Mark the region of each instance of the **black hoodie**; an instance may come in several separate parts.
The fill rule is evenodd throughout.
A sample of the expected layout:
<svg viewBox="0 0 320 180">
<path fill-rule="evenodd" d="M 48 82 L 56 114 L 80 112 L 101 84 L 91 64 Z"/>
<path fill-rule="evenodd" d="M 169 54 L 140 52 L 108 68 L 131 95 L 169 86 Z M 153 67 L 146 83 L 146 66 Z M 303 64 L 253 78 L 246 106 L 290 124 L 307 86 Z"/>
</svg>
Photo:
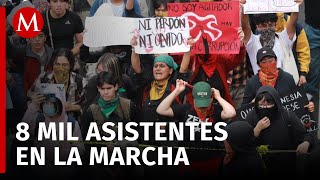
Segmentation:
<svg viewBox="0 0 320 180">
<path fill-rule="evenodd" d="M 274 116 L 269 127 L 261 131 L 260 135 L 257 139 L 258 145 L 270 145 L 270 148 L 279 150 L 280 149 L 287 150 L 292 149 L 290 150 L 295 150 L 299 144 L 305 141 L 309 142 L 311 147 L 314 143 L 314 136 L 310 133 L 308 133 L 299 119 L 294 113 L 285 109 L 284 108 L 281 103 L 280 98 L 277 92 L 273 87 L 269 86 L 262 86 L 258 91 L 256 97 L 260 94 L 264 92 L 268 92 L 272 96 L 277 107 L 276 113 Z M 258 115 L 256 110 L 253 110 L 248 115 L 246 120 L 254 127 L 256 126 L 259 121 Z M 255 102 L 255 109 L 257 109 L 258 104 L 259 103 Z"/>
<path fill-rule="evenodd" d="M 245 177 L 263 177 L 266 173 L 266 169 L 263 160 L 259 154 L 256 148 L 254 133 L 252 126 L 246 122 L 242 121 L 237 121 L 228 125 L 226 128 L 228 135 L 227 141 L 231 147 L 234 153 L 231 161 L 223 166 L 223 177 L 236 177 L 240 178 Z"/>
<path fill-rule="evenodd" d="M 281 103 L 280 98 L 277 92 L 273 87 L 269 86 L 264 86 L 258 89 L 256 99 L 259 94 L 264 92 L 268 92 L 273 98 L 277 108 L 276 111 L 272 119 L 270 119 L 271 122 L 269 127 L 261 131 L 260 135 L 256 139 L 257 145 L 269 145 L 269 150 L 296 150 L 297 146 L 303 142 L 307 140 L 310 144 L 309 150 L 313 146 L 314 142 L 314 138 L 313 134 L 307 132 L 303 125 L 297 116 L 293 112 L 285 110 Z M 270 171 L 271 168 L 272 174 L 277 174 L 284 171 L 291 172 L 295 166 L 295 152 L 287 152 L 285 153 L 268 153 L 265 155 L 263 157 L 267 166 Z M 248 115 L 246 120 L 254 127 L 256 126 L 260 119 L 258 117 L 257 111 L 253 109 Z M 255 109 L 258 107 L 258 102 L 255 102 Z"/>
</svg>

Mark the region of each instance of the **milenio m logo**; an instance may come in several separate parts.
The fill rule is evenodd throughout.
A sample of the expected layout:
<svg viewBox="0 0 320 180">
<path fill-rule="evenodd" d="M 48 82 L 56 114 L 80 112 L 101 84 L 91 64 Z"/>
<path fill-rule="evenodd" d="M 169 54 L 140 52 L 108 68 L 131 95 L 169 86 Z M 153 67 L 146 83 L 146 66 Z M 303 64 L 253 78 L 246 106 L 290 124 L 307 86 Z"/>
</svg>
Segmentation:
<svg viewBox="0 0 320 180">
<path fill-rule="evenodd" d="M 42 30 L 44 23 L 41 13 L 34 8 L 28 7 L 24 7 L 26 8 L 22 8 L 16 12 L 13 18 L 12 25 L 13 23 L 13 29 L 15 30 L 16 34 L 24 38 L 31 38 L 37 36 Z"/>
</svg>

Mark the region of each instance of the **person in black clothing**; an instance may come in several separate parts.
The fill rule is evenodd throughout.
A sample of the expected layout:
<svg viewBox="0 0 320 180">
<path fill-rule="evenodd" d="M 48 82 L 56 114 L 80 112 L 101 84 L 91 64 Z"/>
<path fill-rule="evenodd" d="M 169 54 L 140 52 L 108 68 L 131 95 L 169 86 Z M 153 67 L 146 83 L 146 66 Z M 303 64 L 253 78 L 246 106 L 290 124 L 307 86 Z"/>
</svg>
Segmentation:
<svg viewBox="0 0 320 180">
<path fill-rule="evenodd" d="M 274 87 L 277 91 L 280 96 L 285 94 L 292 89 L 294 89 L 296 86 L 292 75 L 284 71 L 280 68 L 277 68 L 277 57 L 272 49 L 267 47 L 262 47 L 264 48 L 259 49 L 257 55 L 257 63 L 260 68 L 259 72 L 257 74 L 250 78 L 246 86 L 243 99 L 242 106 L 251 103 L 254 99 L 256 95 L 257 90 L 262 86 L 268 85 Z"/>
<path fill-rule="evenodd" d="M 80 46 L 82 45 L 83 39 L 82 33 L 84 29 L 83 24 L 80 17 L 72 11 L 66 10 L 66 6 L 69 0 L 48 0 L 50 4 L 50 9 L 42 13 L 43 18 L 44 22 L 44 26 L 49 30 L 49 36 L 47 39 L 49 46 L 56 50 L 60 48 L 66 48 L 71 50 L 74 55 L 78 55 L 80 51 Z M 74 45 L 74 37 L 77 43 Z"/>
<path fill-rule="evenodd" d="M 268 85 L 274 87 L 277 91 L 280 97 L 283 97 L 289 91 L 297 88 L 292 75 L 284 71 L 280 68 L 277 68 L 277 58 L 275 52 L 271 48 L 267 47 L 262 47 L 264 48 L 259 49 L 257 55 L 257 62 L 260 68 L 259 72 L 257 74 L 250 78 L 246 86 L 243 99 L 242 106 L 252 103 L 256 94 L 257 90 L 262 86 Z M 304 106 L 310 112 L 314 112 L 314 105 L 313 101 L 309 101 L 309 103 Z"/>
<path fill-rule="evenodd" d="M 267 167 L 269 175 L 275 175 L 295 172 L 296 158 L 296 152 L 298 155 L 307 153 L 314 144 L 314 137 L 312 133 L 307 132 L 305 128 L 297 116 L 292 112 L 285 109 L 284 108 L 281 103 L 280 98 L 276 90 L 270 86 L 262 86 L 258 91 L 255 100 L 254 110 L 253 110 L 248 113 L 246 121 L 254 127 L 254 134 L 257 138 L 256 139 L 258 145 L 267 145 L 270 150 L 292 150 L 295 152 L 275 153 L 269 153 L 262 155 Z"/>
<path fill-rule="evenodd" d="M 180 175 L 184 177 L 204 177 L 202 178 L 217 177 L 219 171 L 223 155 L 218 151 L 211 151 L 196 149 L 195 151 L 193 148 L 202 148 L 219 149 L 224 146 L 216 140 L 210 141 L 202 141 L 201 136 L 201 123 L 212 123 L 210 136 L 217 136 L 222 138 L 220 134 L 214 129 L 214 125 L 219 122 L 224 122 L 236 116 L 236 112 L 233 106 L 221 97 L 220 93 L 216 88 L 211 88 L 208 83 L 201 81 L 197 83 L 193 86 L 192 93 L 194 100 L 194 106 L 187 104 L 172 104 L 176 97 L 185 90 L 187 82 L 178 79 L 176 82 L 176 86 L 175 90 L 162 101 L 156 110 L 160 115 L 169 117 L 185 123 L 192 122 L 197 124 L 194 129 L 195 139 L 194 141 L 190 140 L 190 129 L 185 125 L 184 132 L 184 141 L 178 145 L 191 148 L 187 150 L 190 166 L 180 166 L 181 173 Z M 213 103 L 214 98 L 218 103 Z"/>
<path fill-rule="evenodd" d="M 222 176 L 227 177 L 236 177 L 240 178 L 251 177 L 262 177 L 266 175 L 266 168 L 264 163 L 256 148 L 254 133 L 253 128 L 250 124 L 244 121 L 236 121 L 226 126 L 226 130 L 228 134 L 228 137 L 226 141 L 224 141 L 226 151 L 226 155 L 223 162 Z"/>
</svg>

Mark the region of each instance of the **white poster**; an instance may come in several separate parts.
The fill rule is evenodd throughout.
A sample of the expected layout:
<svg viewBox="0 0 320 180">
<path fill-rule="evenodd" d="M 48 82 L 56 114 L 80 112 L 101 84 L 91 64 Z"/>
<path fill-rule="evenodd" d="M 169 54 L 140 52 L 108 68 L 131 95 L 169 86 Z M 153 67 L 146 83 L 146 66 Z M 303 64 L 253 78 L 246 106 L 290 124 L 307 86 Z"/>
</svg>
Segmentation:
<svg viewBox="0 0 320 180">
<path fill-rule="evenodd" d="M 66 102 L 66 100 L 64 86 L 63 84 L 52 84 L 46 83 L 42 83 L 40 84 L 39 93 L 44 95 L 51 94 L 55 94 L 56 97 L 60 99 L 63 104 L 67 103 Z"/>
<path fill-rule="evenodd" d="M 135 25 L 136 19 L 134 18 L 117 17 L 111 16 L 95 16 L 91 17 L 86 17 L 84 37 L 83 41 L 85 46 L 92 47 L 98 47 L 116 45 L 130 45 L 130 41 L 133 36 L 133 30 L 135 29 Z"/>
<path fill-rule="evenodd" d="M 295 0 L 247 0 L 246 3 L 245 5 L 244 3 L 244 13 L 247 14 L 255 14 L 268 13 L 287 12 L 299 12 L 299 7 L 298 3 L 295 2 Z"/>
<path fill-rule="evenodd" d="M 135 52 L 139 54 L 157 54 L 166 53 L 185 52 L 190 51 L 190 47 L 187 43 L 187 40 L 190 35 L 189 25 L 187 17 L 167 17 L 163 18 L 142 18 L 138 19 L 137 25 L 134 33 L 138 36 L 138 44 L 135 48 Z"/>
<path fill-rule="evenodd" d="M 135 52 L 139 54 L 158 54 L 165 53 L 186 52 L 190 50 L 190 46 L 187 45 L 187 40 L 190 35 L 187 17 L 177 17 L 155 18 L 130 18 L 110 16 L 95 16 L 93 17 L 87 17 L 86 19 L 84 37 L 84 44 L 89 47 L 99 47 L 117 45 L 130 45 L 130 41 L 133 36 L 137 36 L 138 44 L 135 49 Z"/>
</svg>

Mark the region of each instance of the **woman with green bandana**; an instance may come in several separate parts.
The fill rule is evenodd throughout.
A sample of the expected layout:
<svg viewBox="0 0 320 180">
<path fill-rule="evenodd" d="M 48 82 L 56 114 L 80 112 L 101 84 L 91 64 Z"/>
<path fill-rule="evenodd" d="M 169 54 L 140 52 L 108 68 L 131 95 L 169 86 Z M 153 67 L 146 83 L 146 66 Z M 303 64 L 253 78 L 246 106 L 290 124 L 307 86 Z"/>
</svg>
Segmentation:
<svg viewBox="0 0 320 180">
<path fill-rule="evenodd" d="M 93 104 L 91 104 L 84 115 L 81 120 L 81 126 L 82 134 L 86 137 L 91 122 L 96 122 L 101 136 L 106 136 L 107 138 L 110 134 L 102 130 L 102 125 L 106 122 L 112 122 L 117 125 L 119 122 L 123 122 L 123 127 L 129 122 L 135 121 L 139 117 L 136 117 L 137 113 L 136 107 L 134 103 L 130 100 L 119 96 L 119 82 L 117 78 L 114 78 L 114 75 L 109 72 L 105 72 L 103 71 L 96 76 L 97 87 L 100 96 L 97 102 Z M 92 175 L 98 175 L 101 179 L 101 175 L 107 175 L 109 178 L 111 172 L 115 179 L 127 179 L 124 177 L 130 177 L 134 179 L 139 179 L 144 174 L 140 173 L 142 166 L 121 166 L 116 164 L 112 166 L 97 165 L 92 168 L 92 174 L 90 169 L 89 172 Z M 125 151 L 126 147 L 132 147 L 137 145 L 137 142 L 132 142 L 124 140 L 119 142 L 116 137 L 113 142 L 106 142 L 110 144 L 102 145 L 111 148 L 116 147 L 120 147 L 121 151 Z M 118 127 L 116 126 L 110 127 L 118 135 Z M 131 136 L 124 128 L 122 132 L 124 136 Z M 99 146 L 98 144 L 93 144 L 94 147 Z M 90 147 L 86 148 L 86 149 L 90 150 Z"/>
<path fill-rule="evenodd" d="M 158 106 L 175 88 L 175 78 L 177 77 L 180 79 L 187 79 L 178 72 L 178 66 L 172 57 L 168 55 L 156 55 L 153 64 L 152 72 L 153 76 L 150 82 L 150 77 L 146 76 L 147 72 L 141 65 L 139 53 L 137 55 L 133 49 L 131 57 L 132 74 L 130 74 L 131 78 L 137 86 L 137 92 L 139 92 L 139 106 L 141 107 L 142 117 L 139 121 L 144 122 L 178 122 L 172 118 L 159 115 L 156 111 Z M 151 177 L 160 177 L 167 176 L 167 177 L 176 175 L 176 169 L 172 167 L 169 168 L 164 166 L 146 166 L 145 169 L 146 174 L 146 178 Z M 143 142 L 140 143 L 158 146 L 176 146 L 178 142 L 163 142 L 155 140 L 155 128 L 150 126 L 149 141 Z M 188 64 L 190 57 L 190 52 L 185 52 L 181 62 L 180 67 L 181 68 L 185 69 Z M 181 96 L 177 97 L 173 103 L 174 104 L 182 103 L 184 97 L 183 93 Z M 150 153 L 150 157 L 147 158 L 150 160 L 157 160 L 157 152 L 154 150 L 154 154 Z M 131 44 L 133 48 L 137 45 L 137 38 L 133 37 L 131 40 Z M 192 44 L 192 38 L 188 39 L 188 44 Z M 144 133 L 141 128 L 140 135 L 141 137 Z M 164 126 L 163 128 L 168 132 L 168 128 Z M 167 137 L 167 134 L 162 135 Z"/>
<path fill-rule="evenodd" d="M 83 101 L 83 88 L 87 83 L 85 79 L 81 76 L 73 72 L 72 72 L 75 62 L 74 57 L 72 53 L 69 49 L 63 48 L 56 50 L 53 54 L 48 66 L 49 70 L 44 73 L 40 74 L 35 82 L 26 95 L 34 102 L 39 103 L 43 102 L 44 96 L 38 92 L 40 92 L 40 87 L 42 83 L 59 84 L 64 84 L 65 94 L 66 100 L 66 104 L 64 104 L 65 110 L 68 114 L 73 116 L 78 119 L 81 111 L 81 105 Z"/>
</svg>

